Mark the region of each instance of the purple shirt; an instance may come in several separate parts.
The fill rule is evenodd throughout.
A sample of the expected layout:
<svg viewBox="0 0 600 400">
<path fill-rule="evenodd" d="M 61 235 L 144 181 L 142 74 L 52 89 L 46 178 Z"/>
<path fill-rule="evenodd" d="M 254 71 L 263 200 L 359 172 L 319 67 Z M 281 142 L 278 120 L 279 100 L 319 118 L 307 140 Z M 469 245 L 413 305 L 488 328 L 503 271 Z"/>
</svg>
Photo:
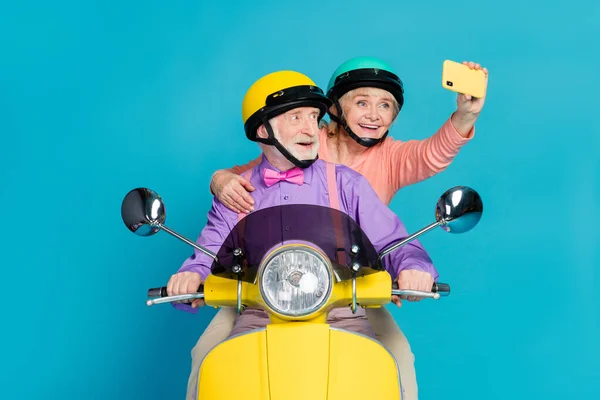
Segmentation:
<svg viewBox="0 0 600 400">
<path fill-rule="evenodd" d="M 336 165 L 336 177 L 340 203 L 340 211 L 346 213 L 356 221 L 378 252 L 389 245 L 409 236 L 400 220 L 385 204 L 381 202 L 367 180 L 361 174 L 343 165 Z M 320 159 L 304 170 L 304 185 L 299 185 L 285 181 L 279 182 L 270 187 L 266 186 L 263 180 L 263 169 L 268 168 L 277 171 L 263 155 L 261 163 L 254 167 L 251 182 L 256 189 L 252 194 L 255 210 L 283 205 L 304 204 L 330 206 L 326 174 L 326 163 Z M 215 196 L 211 209 L 208 214 L 208 221 L 196 242 L 216 254 L 233 228 L 238 223 L 238 214 L 227 208 Z M 430 258 L 418 240 L 415 239 L 383 258 L 383 264 L 394 280 L 403 269 L 412 269 L 428 272 L 437 282 L 438 274 Z M 194 249 L 194 254 L 185 260 L 178 272 L 190 271 L 199 273 L 204 280 L 209 275 L 213 259 Z M 177 308 L 194 313 L 198 311 L 185 304 L 173 304 Z"/>
</svg>

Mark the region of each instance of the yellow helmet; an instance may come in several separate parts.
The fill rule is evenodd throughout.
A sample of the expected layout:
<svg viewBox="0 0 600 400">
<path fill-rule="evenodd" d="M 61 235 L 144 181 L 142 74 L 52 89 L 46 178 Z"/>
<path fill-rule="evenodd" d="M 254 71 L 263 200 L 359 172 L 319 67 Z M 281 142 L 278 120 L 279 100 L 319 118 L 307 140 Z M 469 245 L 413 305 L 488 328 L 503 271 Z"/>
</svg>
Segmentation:
<svg viewBox="0 0 600 400">
<path fill-rule="evenodd" d="M 259 79 L 247 90 L 242 105 L 242 115 L 246 136 L 253 141 L 259 141 L 256 134 L 258 127 L 270 119 L 295 108 L 308 106 L 315 107 L 320 109 L 319 121 L 324 116 L 328 109 L 333 103 L 326 97 L 321 89 L 309 78 L 305 75 L 294 71 L 278 71 L 269 74 Z"/>
</svg>

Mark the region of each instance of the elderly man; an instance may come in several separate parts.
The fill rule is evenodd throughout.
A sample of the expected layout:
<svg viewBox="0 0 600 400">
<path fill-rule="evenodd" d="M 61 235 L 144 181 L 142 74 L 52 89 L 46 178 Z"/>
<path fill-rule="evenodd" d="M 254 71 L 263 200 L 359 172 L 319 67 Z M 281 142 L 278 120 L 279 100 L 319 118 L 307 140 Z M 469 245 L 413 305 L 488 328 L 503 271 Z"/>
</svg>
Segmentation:
<svg viewBox="0 0 600 400">
<path fill-rule="evenodd" d="M 246 134 L 249 139 L 260 143 L 263 154 L 261 162 L 248 172 L 248 178 L 256 189 L 254 193 L 255 210 L 287 204 L 310 204 L 336 208 L 356 220 L 378 251 L 408 235 L 402 223 L 379 199 L 367 180 L 361 175 L 347 167 L 324 162 L 317 157 L 319 122 L 332 104 L 314 82 L 304 75 L 293 71 L 280 71 L 264 76 L 252 85 L 244 98 L 242 112 Z M 236 318 L 234 327 L 211 323 L 194 349 L 192 371 L 188 386 L 188 398 L 195 398 L 199 365 L 210 349 L 229 336 L 269 324 L 267 314 L 260 310 L 249 309 Z M 410 271 L 411 278 L 419 281 L 421 287 L 431 288 L 438 275 L 429 257 L 419 242 L 415 240 L 384 258 L 384 266 L 396 281 L 401 271 Z M 218 250 L 240 217 L 215 198 L 208 216 L 208 222 L 196 242 L 214 252 Z M 174 295 L 194 292 L 209 274 L 212 259 L 197 250 L 171 278 L 167 286 L 169 295 Z M 348 308 L 331 311 L 328 321 L 329 325 L 375 337 L 362 308 L 354 315 Z M 175 307 L 192 312 L 203 304 L 203 300 L 194 300 L 191 305 L 177 303 Z"/>
</svg>

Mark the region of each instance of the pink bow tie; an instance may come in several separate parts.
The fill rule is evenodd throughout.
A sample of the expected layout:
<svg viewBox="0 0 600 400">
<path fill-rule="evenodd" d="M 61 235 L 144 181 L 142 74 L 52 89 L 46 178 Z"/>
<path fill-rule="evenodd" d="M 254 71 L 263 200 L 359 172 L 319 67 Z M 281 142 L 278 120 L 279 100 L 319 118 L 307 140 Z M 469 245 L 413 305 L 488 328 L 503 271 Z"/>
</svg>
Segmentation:
<svg viewBox="0 0 600 400">
<path fill-rule="evenodd" d="M 292 169 L 285 172 L 279 172 L 266 168 L 264 169 L 263 176 L 264 181 L 267 187 L 269 187 L 282 180 L 284 180 L 301 186 L 304 182 L 304 171 L 297 167 Z"/>
</svg>

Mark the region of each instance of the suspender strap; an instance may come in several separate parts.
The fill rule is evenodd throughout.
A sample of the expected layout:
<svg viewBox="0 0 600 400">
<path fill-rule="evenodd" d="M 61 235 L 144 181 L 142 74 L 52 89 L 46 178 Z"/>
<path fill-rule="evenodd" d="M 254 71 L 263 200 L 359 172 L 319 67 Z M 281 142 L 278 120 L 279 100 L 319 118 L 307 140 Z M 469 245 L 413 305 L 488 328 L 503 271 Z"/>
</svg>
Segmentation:
<svg viewBox="0 0 600 400">
<path fill-rule="evenodd" d="M 337 211 L 332 213 L 333 225 L 336 242 L 337 260 L 338 264 L 342 265 L 346 265 L 346 258 L 344 240 L 344 234 L 342 224 L 342 216 L 340 209 L 339 195 L 336 178 L 335 164 L 327 162 L 326 165 L 326 172 L 328 192 L 330 203 L 330 208 L 331 208 Z"/>
<path fill-rule="evenodd" d="M 241 174 L 242 177 L 247 180 L 250 181 L 252 176 L 253 168 L 252 168 L 245 171 Z M 242 220 L 246 215 L 245 213 L 238 213 L 238 222 Z"/>
<path fill-rule="evenodd" d="M 238 234 L 240 239 L 240 244 L 242 251 L 245 247 L 244 240 L 245 222 L 244 218 L 245 218 L 247 214 L 242 212 L 240 212 L 237 217 L 237 221 L 238 221 L 236 229 L 238 230 Z M 246 180 L 250 181 L 253 172 L 253 168 L 252 168 L 245 171 L 240 175 Z"/>
</svg>

